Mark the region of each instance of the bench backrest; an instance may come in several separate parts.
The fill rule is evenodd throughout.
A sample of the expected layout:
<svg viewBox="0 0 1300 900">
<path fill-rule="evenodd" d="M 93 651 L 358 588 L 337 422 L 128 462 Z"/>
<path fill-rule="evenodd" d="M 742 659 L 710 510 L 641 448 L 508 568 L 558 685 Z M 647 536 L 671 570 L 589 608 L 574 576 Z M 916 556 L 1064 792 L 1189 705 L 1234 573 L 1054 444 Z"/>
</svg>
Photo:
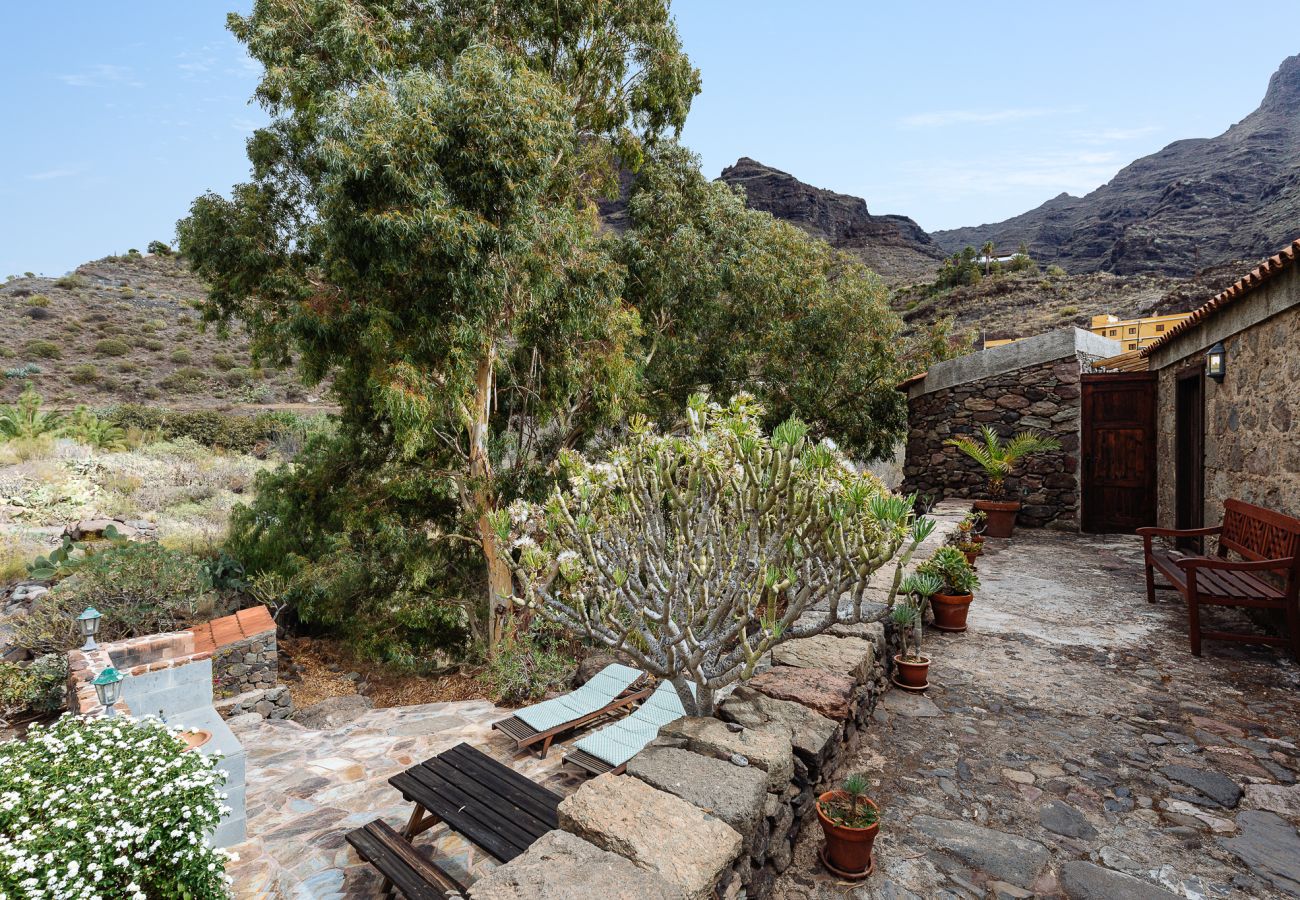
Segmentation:
<svg viewBox="0 0 1300 900">
<path fill-rule="evenodd" d="M 1229 549 L 1252 561 L 1300 557 L 1300 520 L 1284 514 L 1235 499 L 1226 499 L 1224 506 L 1223 529 L 1218 541 L 1221 551 Z M 1300 559 L 1291 569 L 1300 568 Z"/>
</svg>

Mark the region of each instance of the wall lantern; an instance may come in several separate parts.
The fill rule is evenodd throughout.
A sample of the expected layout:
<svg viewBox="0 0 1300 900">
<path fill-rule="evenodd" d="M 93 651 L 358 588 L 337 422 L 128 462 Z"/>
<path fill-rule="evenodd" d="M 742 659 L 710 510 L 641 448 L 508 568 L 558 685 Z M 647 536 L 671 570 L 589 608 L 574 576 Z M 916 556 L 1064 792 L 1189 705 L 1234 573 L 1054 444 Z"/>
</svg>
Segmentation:
<svg viewBox="0 0 1300 900">
<path fill-rule="evenodd" d="M 94 607 L 88 607 L 76 618 L 82 635 L 86 639 L 81 651 L 92 651 L 97 649 L 96 636 L 98 632 L 101 615 Z"/>
<path fill-rule="evenodd" d="M 114 667 L 110 666 L 102 670 L 92 682 L 100 703 L 106 709 L 105 716 L 112 717 L 116 715 L 114 706 L 120 697 L 123 677 Z"/>
<path fill-rule="evenodd" d="M 1222 383 L 1225 375 L 1226 365 L 1226 351 L 1222 342 L 1218 342 L 1206 353 L 1206 375 L 1217 382 Z"/>
</svg>

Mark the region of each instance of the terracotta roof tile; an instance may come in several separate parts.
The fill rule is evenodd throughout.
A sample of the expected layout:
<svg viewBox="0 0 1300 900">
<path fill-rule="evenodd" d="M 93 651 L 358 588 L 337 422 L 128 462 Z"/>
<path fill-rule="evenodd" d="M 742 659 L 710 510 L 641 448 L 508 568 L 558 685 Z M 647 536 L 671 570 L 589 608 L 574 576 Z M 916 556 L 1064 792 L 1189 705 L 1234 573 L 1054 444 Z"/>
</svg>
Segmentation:
<svg viewBox="0 0 1300 900">
<path fill-rule="evenodd" d="M 1276 254 L 1268 258 L 1232 285 L 1192 312 L 1191 316 L 1169 330 L 1160 338 L 1139 350 L 1140 356 L 1149 357 L 1152 352 L 1177 336 L 1200 324 L 1221 309 L 1235 302 L 1275 276 L 1295 264 L 1300 257 L 1300 238 Z"/>
</svg>

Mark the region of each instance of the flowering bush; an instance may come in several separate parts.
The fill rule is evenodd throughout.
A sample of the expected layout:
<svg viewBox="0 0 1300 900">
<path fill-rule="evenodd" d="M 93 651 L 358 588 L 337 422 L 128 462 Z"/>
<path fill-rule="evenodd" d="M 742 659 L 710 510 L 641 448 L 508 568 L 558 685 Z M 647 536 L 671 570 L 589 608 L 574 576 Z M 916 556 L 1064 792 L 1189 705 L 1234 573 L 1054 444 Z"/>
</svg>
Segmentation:
<svg viewBox="0 0 1300 900">
<path fill-rule="evenodd" d="M 209 846 L 204 837 L 214 829 L 224 811 L 223 777 L 212 758 L 185 751 L 175 732 L 153 719 L 137 721 L 124 717 L 85 719 L 68 715 L 49 727 L 32 726 L 25 739 L 0 744 L 0 897 L 61 899 L 68 898 L 149 900 L 166 897 L 209 898 L 228 897 L 224 867 L 228 854 Z"/>
<path fill-rule="evenodd" d="M 513 570 L 523 590 L 516 602 L 573 632 L 619 651 L 652 675 L 672 682 L 689 714 L 711 716 L 718 690 L 750 677 L 764 655 L 781 642 L 821 634 L 834 625 L 882 619 L 886 613 L 865 602 L 872 575 L 895 560 L 887 600 L 891 606 L 905 565 L 935 524 L 913 516 L 913 498 L 891 495 L 874 475 L 858 471 L 831 441 L 812 442 L 805 424 L 792 418 L 765 435 L 760 427 L 764 408 L 744 393 L 724 407 L 701 396 L 691 397 L 685 434 L 661 434 L 642 420 L 633 420 L 628 440 L 613 451 L 608 462 L 592 464 L 573 453 L 563 456 L 569 482 L 542 506 L 518 502 L 493 519 L 503 541 L 511 541 Z"/>
</svg>

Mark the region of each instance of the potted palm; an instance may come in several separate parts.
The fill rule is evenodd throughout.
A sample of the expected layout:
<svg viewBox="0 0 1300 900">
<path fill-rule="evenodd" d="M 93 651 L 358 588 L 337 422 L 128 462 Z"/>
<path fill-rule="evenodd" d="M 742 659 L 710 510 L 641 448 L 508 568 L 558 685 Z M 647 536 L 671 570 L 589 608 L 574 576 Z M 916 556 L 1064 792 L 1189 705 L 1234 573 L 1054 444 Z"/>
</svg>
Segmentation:
<svg viewBox="0 0 1300 900">
<path fill-rule="evenodd" d="M 944 443 L 959 449 L 983 468 L 989 480 L 989 500 L 975 500 L 975 509 L 987 514 L 986 534 L 991 537 L 1005 538 L 1012 536 L 1016 517 L 1021 505 L 1019 500 L 1005 500 L 1005 480 L 1021 459 L 1036 453 L 1059 450 L 1061 445 L 1056 439 L 1031 429 L 1021 431 L 1005 441 L 988 424 L 982 424 L 979 431 L 979 439 L 966 435 L 949 439 Z"/>
<path fill-rule="evenodd" d="M 928 674 L 930 659 L 921 654 L 921 642 L 925 613 L 931 597 L 942 588 L 942 581 L 934 575 L 919 572 L 908 576 L 899 586 L 903 597 L 891 611 L 891 620 L 898 630 L 902 646 L 901 652 L 893 657 L 897 673 L 894 680 L 898 686 L 911 690 L 925 690 L 928 686 Z"/>
<path fill-rule="evenodd" d="M 973 592 L 979 585 L 978 577 L 961 550 L 957 546 L 948 545 L 937 548 L 931 556 L 917 567 L 917 574 L 933 576 L 941 583 L 941 587 L 930 599 L 934 614 L 934 626 L 942 631 L 966 631 L 969 606 L 973 599 Z"/>
<path fill-rule="evenodd" d="M 849 879 L 861 879 L 870 875 L 874 867 L 872 849 L 879 830 L 880 813 L 875 803 L 866 796 L 869 783 L 863 774 L 852 774 L 844 780 L 840 789 L 825 792 L 818 797 L 816 812 L 827 842 L 821 851 L 822 861 L 833 874 Z"/>
</svg>

